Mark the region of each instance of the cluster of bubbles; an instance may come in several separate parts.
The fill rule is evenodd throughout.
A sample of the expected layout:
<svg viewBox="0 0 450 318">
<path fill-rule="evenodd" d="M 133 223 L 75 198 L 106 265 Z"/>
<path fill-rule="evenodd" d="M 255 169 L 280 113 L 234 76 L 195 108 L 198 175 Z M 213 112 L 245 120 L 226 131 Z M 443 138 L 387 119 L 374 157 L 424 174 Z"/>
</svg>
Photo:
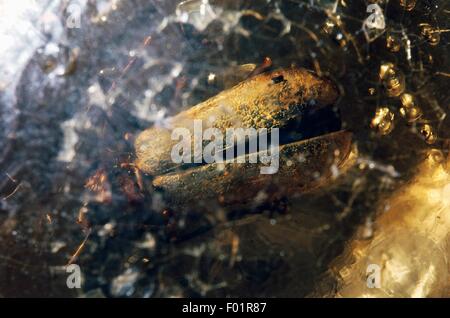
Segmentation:
<svg viewBox="0 0 450 318">
<path fill-rule="evenodd" d="M 423 116 L 423 111 L 415 95 L 407 90 L 404 74 L 395 63 L 387 62 L 380 65 L 378 77 L 385 94 L 387 97 L 396 99 L 400 101 L 399 114 L 410 125 L 414 125 L 416 130 L 427 144 L 434 144 L 437 139 L 435 130 Z M 395 114 L 388 105 L 382 105 L 377 108 L 370 124 L 371 128 L 381 135 L 388 135 L 394 128 Z M 410 41 L 402 33 L 389 31 L 386 36 L 386 47 L 391 53 L 398 53 L 405 45 L 408 61 L 411 57 Z M 439 44 L 440 38 L 440 33 L 445 31 L 438 28 L 434 27 L 428 23 L 419 23 L 420 37 L 431 46 L 435 46 Z M 400 0 L 400 5 L 407 11 L 411 11 L 416 7 L 416 0 Z M 369 95 L 375 95 L 375 88 L 369 88 Z"/>
<path fill-rule="evenodd" d="M 406 120 L 409 125 L 417 122 L 423 117 L 423 112 L 421 108 L 418 104 L 417 99 L 414 95 L 405 91 L 406 86 L 404 74 L 392 63 L 386 63 L 381 65 L 379 73 L 379 77 L 387 96 L 398 98 L 400 101 L 400 105 L 399 112 L 400 116 Z M 375 115 L 371 121 L 370 126 L 381 135 L 386 135 L 392 132 L 394 125 L 395 113 L 387 106 L 381 106 L 376 109 Z M 433 128 L 429 123 L 418 123 L 418 130 L 426 143 L 433 144 L 436 142 L 437 138 Z"/>
</svg>

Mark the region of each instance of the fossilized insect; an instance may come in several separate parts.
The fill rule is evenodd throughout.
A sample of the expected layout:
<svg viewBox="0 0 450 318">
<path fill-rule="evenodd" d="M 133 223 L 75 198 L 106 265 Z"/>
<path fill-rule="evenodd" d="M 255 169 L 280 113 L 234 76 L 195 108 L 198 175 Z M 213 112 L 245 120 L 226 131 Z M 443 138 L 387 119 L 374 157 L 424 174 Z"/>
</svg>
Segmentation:
<svg viewBox="0 0 450 318">
<path fill-rule="evenodd" d="M 169 119 L 164 127 L 152 127 L 141 133 L 135 141 L 136 165 L 143 173 L 152 176 L 152 187 L 163 192 L 165 200 L 170 206 L 185 207 L 199 207 L 204 203 L 213 201 L 225 207 L 247 206 L 305 192 L 329 183 L 337 173 L 346 169 L 352 149 L 351 132 L 341 130 L 340 120 L 336 113 L 335 104 L 339 96 L 336 86 L 329 80 L 301 68 L 290 68 L 277 70 L 257 75 Z M 279 168 L 276 174 L 260 174 L 260 166 L 264 163 L 236 163 L 236 158 L 220 163 L 210 163 L 192 164 L 174 163 L 171 159 L 171 151 L 178 141 L 171 138 L 172 129 L 181 127 L 194 131 L 194 120 L 202 120 L 203 128 L 216 128 L 225 134 L 226 128 L 267 128 L 269 133 L 274 128 L 278 128 L 280 137 L 279 156 Z M 237 141 L 245 143 L 248 139 Z"/>
</svg>

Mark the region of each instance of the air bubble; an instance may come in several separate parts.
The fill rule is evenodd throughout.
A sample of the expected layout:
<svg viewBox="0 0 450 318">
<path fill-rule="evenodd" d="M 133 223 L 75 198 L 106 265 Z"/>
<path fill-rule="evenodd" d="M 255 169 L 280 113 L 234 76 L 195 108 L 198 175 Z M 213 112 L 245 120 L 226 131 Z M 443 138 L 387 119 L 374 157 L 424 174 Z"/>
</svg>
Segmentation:
<svg viewBox="0 0 450 318">
<path fill-rule="evenodd" d="M 434 29 L 430 24 L 426 23 L 422 23 L 419 25 L 421 29 L 421 34 L 427 41 L 431 46 L 435 46 L 439 43 L 440 39 L 440 34 L 439 30 Z"/>
<path fill-rule="evenodd" d="M 402 117 L 406 119 L 409 122 L 413 122 L 417 120 L 422 116 L 422 112 L 420 108 L 416 103 L 416 101 L 413 95 L 407 93 L 403 93 L 400 98 L 402 106 L 400 109 L 400 113 Z"/>
<path fill-rule="evenodd" d="M 416 0 L 400 0 L 400 4 L 406 11 L 410 11 L 413 10 L 416 4 Z"/>
<path fill-rule="evenodd" d="M 379 77 L 382 82 L 388 96 L 391 97 L 398 97 L 404 92 L 405 88 L 405 78 L 403 73 L 399 70 L 391 63 L 385 63 L 380 66 Z"/>
<path fill-rule="evenodd" d="M 394 126 L 394 114 L 390 111 L 388 107 L 381 107 L 376 110 L 376 113 L 374 117 L 371 122 L 371 128 L 375 129 L 378 133 L 382 135 L 386 135 L 388 134 L 393 130 Z"/>
<path fill-rule="evenodd" d="M 437 137 L 431 125 L 427 124 L 423 124 L 420 128 L 420 133 L 424 139 L 427 144 L 433 144 L 436 142 L 437 138 Z"/>
<path fill-rule="evenodd" d="M 401 48 L 401 40 L 398 35 L 393 34 L 389 34 L 386 39 L 386 46 L 388 49 L 390 51 L 394 53 L 399 52 Z"/>
</svg>

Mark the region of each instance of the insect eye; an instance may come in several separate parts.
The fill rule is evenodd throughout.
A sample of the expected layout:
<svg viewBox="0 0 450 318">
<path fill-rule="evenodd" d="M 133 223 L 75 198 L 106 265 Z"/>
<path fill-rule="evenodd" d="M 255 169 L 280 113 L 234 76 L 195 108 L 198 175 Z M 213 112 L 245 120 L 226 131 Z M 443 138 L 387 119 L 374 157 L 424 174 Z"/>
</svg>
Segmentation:
<svg viewBox="0 0 450 318">
<path fill-rule="evenodd" d="M 274 77 L 273 76 L 272 81 L 275 85 L 276 84 L 286 81 L 285 80 L 283 75 L 279 75 Z"/>
</svg>

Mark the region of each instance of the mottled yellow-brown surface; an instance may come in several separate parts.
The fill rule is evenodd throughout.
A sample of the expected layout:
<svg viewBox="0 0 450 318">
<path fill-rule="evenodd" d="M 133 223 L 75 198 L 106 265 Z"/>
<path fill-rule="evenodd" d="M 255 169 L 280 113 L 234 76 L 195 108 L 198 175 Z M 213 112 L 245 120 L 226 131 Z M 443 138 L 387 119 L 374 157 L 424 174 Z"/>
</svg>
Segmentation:
<svg viewBox="0 0 450 318">
<path fill-rule="evenodd" d="M 302 110 L 306 107 L 319 107 L 334 103 L 338 97 L 337 89 L 331 81 L 321 78 L 309 71 L 299 68 L 289 68 L 261 74 L 242 82 L 234 87 L 219 94 L 183 112 L 168 120 L 166 127 L 153 127 L 142 132 L 138 137 L 135 144 L 137 158 L 136 165 L 141 171 L 153 175 L 164 173 L 178 166 L 172 162 L 170 154 L 173 147 L 179 141 L 171 139 L 172 130 L 179 127 L 188 128 L 193 134 L 194 128 L 194 119 L 202 120 L 203 129 L 213 127 L 218 128 L 224 133 L 227 128 L 276 128 L 283 127 L 291 119 L 301 115 Z"/>
<path fill-rule="evenodd" d="M 281 146 L 279 156 L 279 170 L 274 174 L 260 174 L 260 164 L 244 163 L 225 163 L 219 170 L 217 164 L 208 164 L 182 172 L 163 175 L 156 178 L 152 183 L 157 187 L 163 189 L 166 195 L 166 200 L 181 209 L 186 205 L 198 207 L 200 203 L 218 203 L 225 207 L 231 207 L 242 206 L 260 203 L 272 199 L 279 199 L 285 196 L 298 194 L 313 190 L 331 180 L 333 176 L 333 168 L 340 173 L 344 172 L 348 167 L 349 158 L 352 150 L 351 144 L 351 132 L 341 131 L 323 136 Z"/>
</svg>

